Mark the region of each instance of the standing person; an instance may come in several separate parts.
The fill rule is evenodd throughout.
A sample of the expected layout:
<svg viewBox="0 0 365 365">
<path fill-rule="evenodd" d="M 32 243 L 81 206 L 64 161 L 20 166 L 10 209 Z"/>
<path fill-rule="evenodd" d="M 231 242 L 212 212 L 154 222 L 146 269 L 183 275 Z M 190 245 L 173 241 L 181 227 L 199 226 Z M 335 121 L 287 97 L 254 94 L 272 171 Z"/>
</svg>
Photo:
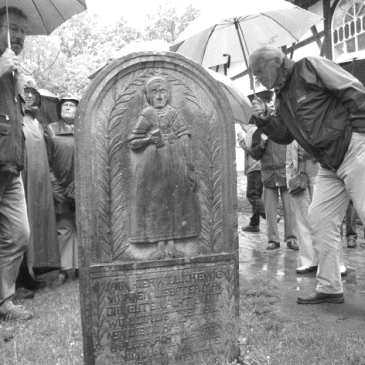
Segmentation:
<svg viewBox="0 0 365 365">
<path fill-rule="evenodd" d="M 249 224 L 246 226 L 242 227 L 242 231 L 247 232 L 260 232 L 260 217 L 265 219 L 266 217 L 264 204 L 262 199 L 263 191 L 263 186 L 261 178 L 261 164 L 260 160 L 255 160 L 250 154 L 250 150 L 252 142 L 252 136 L 256 129 L 257 129 L 254 118 L 251 118 L 247 127 L 246 135 L 239 138 L 239 143 L 245 154 L 245 171 L 247 178 L 246 197 L 252 207 L 252 215 Z"/>
<path fill-rule="evenodd" d="M 44 131 L 42 126 L 36 118 L 41 101 L 35 82 L 30 76 L 24 76 L 21 78 L 24 89 L 25 110 L 23 131 L 25 138 L 25 166 L 22 174 L 26 198 L 30 229 L 30 237 L 28 249 L 26 253 L 26 262 L 32 283 L 23 282 L 24 287 L 36 289 L 43 284 L 36 279 L 34 269 L 41 270 L 60 267 L 60 258 L 57 240 L 57 231 L 53 198 L 46 145 L 44 138 Z"/>
<path fill-rule="evenodd" d="M 273 250 L 280 247 L 280 241 L 278 229 L 277 215 L 278 211 L 279 195 L 280 194 L 284 210 L 284 234 L 287 247 L 294 250 L 298 250 L 298 246 L 296 242 L 296 237 L 293 232 L 291 205 L 286 180 L 286 146 L 275 143 L 259 130 L 257 128 L 252 137 L 252 145 L 250 151 L 250 155 L 257 160 L 261 160 L 261 176 L 264 189 L 264 199 L 267 227 L 268 244 L 265 250 Z"/>
<path fill-rule="evenodd" d="M 293 214 L 296 224 L 299 249 L 299 257 L 302 265 L 296 269 L 296 274 L 302 274 L 317 271 L 318 265 L 318 260 L 314 251 L 308 216 L 309 208 L 312 200 L 315 183 L 319 167 L 319 163 L 300 146 L 297 141 L 294 140 L 287 148 L 287 181 L 289 179 L 300 171 L 304 172 L 307 177 L 308 185 L 305 191 L 294 195 L 291 193 L 291 200 L 293 204 Z M 342 276 L 347 275 L 347 269 L 343 262 L 343 252 L 340 246 L 340 271 Z"/>
<path fill-rule="evenodd" d="M 301 170 L 306 174 L 308 183 L 306 190 L 299 194 L 291 195 L 293 206 L 293 213 L 297 229 L 299 252 L 299 258 L 302 265 L 295 270 L 299 274 L 303 274 L 315 271 L 317 271 L 318 262 L 314 251 L 308 218 L 308 212 L 312 199 L 315 182 L 319 166 L 318 162 L 301 147 L 299 145 L 296 140 L 287 146 L 287 181 Z"/>
<path fill-rule="evenodd" d="M 27 17 L 22 11 L 13 7 L 8 8 L 8 24 L 6 10 L 4 6 L 0 11 L 0 140 L 0 316 L 6 320 L 32 319 L 33 314 L 22 306 L 14 305 L 12 299 L 15 293 L 16 280 L 23 257 L 27 249 L 30 235 L 24 189 L 20 174 L 24 164 L 24 137 L 22 131 L 23 116 L 20 96 L 18 92 L 17 78 L 18 56 L 22 51 L 27 30 Z M 8 31 L 10 40 L 11 49 L 8 49 Z"/>
<path fill-rule="evenodd" d="M 59 284 L 63 284 L 67 279 L 69 270 L 78 270 L 78 259 L 75 210 L 75 192 L 74 169 L 74 121 L 76 114 L 79 99 L 75 96 L 68 94 L 61 97 L 57 106 L 57 110 L 59 121 L 49 124 L 46 130 L 45 136 L 48 147 L 48 152 L 50 164 L 52 188 L 55 204 L 58 237 L 58 241 L 61 258 L 61 268 L 58 279 Z"/>
<path fill-rule="evenodd" d="M 258 81 L 268 89 L 276 88 L 276 115 L 272 115 L 268 105 L 258 100 L 253 106 L 253 114 L 259 129 L 278 143 L 290 144 L 295 138 L 303 148 L 320 162 L 312 203 L 309 212 L 309 217 L 315 252 L 318 258 L 317 283 L 316 291 L 310 295 L 298 297 L 298 304 L 314 304 L 323 302 L 344 303 L 344 298 L 340 270 L 339 248 L 341 243 L 340 229 L 347 206 L 351 198 L 362 222 L 365 223 L 365 190 L 363 184 L 365 177 L 365 89 L 361 82 L 332 61 L 318 57 L 306 57 L 296 62 L 287 58 L 280 50 L 266 45 L 250 55 L 250 66 Z"/>
</svg>

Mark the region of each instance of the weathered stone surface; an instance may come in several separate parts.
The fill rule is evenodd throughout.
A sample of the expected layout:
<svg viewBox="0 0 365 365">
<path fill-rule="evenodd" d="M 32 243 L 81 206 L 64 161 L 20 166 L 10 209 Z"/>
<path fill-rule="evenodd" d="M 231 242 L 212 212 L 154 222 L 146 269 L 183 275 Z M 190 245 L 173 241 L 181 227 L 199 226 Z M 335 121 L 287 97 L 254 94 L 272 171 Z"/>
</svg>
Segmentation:
<svg viewBox="0 0 365 365">
<path fill-rule="evenodd" d="M 105 364 L 138 364 L 142 365 L 185 364 L 223 364 L 231 355 L 235 344 L 232 332 L 236 333 L 235 317 L 234 274 L 235 269 L 234 258 L 227 255 L 223 257 L 215 257 L 194 259 L 191 263 L 178 264 L 166 261 L 156 267 L 140 264 L 136 266 L 125 264 L 91 268 L 92 292 L 97 299 L 94 303 L 92 316 L 97 320 L 97 324 L 93 329 L 93 341 L 96 348 L 96 356 L 99 362 Z"/>
<path fill-rule="evenodd" d="M 200 66 L 182 56 L 168 52 L 159 54 L 145 53 L 133 54 L 116 61 L 104 69 L 91 84 L 80 104 L 76 132 L 76 192 L 79 242 L 80 246 L 80 282 L 85 364 L 168 365 L 220 364 L 237 357 L 238 315 L 238 253 L 236 198 L 235 137 L 231 111 L 225 96 L 214 79 Z"/>
</svg>

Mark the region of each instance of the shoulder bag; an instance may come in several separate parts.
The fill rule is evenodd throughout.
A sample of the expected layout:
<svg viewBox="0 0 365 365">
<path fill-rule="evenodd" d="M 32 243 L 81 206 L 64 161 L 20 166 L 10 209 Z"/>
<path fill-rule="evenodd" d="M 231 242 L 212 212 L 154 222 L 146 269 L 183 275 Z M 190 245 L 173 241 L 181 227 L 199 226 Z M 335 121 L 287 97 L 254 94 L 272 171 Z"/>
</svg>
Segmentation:
<svg viewBox="0 0 365 365">
<path fill-rule="evenodd" d="M 305 191 L 308 185 L 308 178 L 305 172 L 304 171 L 305 162 L 300 162 L 299 165 L 298 169 L 298 173 L 292 176 L 288 181 L 288 189 L 290 194 L 294 196 L 299 194 Z"/>
</svg>

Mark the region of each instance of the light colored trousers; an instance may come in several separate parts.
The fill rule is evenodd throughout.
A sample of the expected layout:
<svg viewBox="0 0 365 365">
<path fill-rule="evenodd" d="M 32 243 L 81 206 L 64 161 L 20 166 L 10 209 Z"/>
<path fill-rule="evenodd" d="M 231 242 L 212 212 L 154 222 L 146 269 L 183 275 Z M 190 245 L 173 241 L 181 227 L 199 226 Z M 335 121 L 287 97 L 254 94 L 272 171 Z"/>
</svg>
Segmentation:
<svg viewBox="0 0 365 365">
<path fill-rule="evenodd" d="M 1 173 L 1 185 L 2 193 L 0 203 L 0 304 L 10 297 L 15 294 L 15 285 L 19 270 L 24 254 L 27 250 L 30 233 L 23 183 L 20 176 L 15 176 L 8 173 Z"/>
<path fill-rule="evenodd" d="M 291 196 L 292 200 L 293 211 L 295 218 L 295 232 L 297 236 L 298 240 L 299 248 L 299 255 L 301 266 L 317 266 L 317 258 L 314 251 L 308 218 L 308 213 L 310 205 L 312 201 L 313 194 L 316 176 L 308 177 L 308 186 L 306 190 L 302 193 L 297 195 Z"/>
<path fill-rule="evenodd" d="M 77 239 L 76 228 L 75 213 L 68 213 L 56 214 L 57 225 L 58 241 L 61 259 L 61 269 L 64 270 L 76 269 L 79 267 L 78 262 L 78 254 Z"/>
<path fill-rule="evenodd" d="M 293 232 L 292 215 L 291 203 L 289 193 L 287 187 L 270 188 L 272 187 L 264 187 L 264 200 L 266 217 L 267 227 L 267 233 L 268 241 L 280 242 L 277 220 L 279 197 L 279 191 L 282 200 L 284 213 L 284 235 L 285 240 L 293 236 L 295 237 Z"/>
<path fill-rule="evenodd" d="M 309 223 L 310 223 L 314 249 L 318 259 L 317 282 L 318 280 L 316 291 L 326 293 L 343 293 L 340 270 L 340 256 L 341 236 L 340 232 L 344 216 L 350 199 L 352 200 L 359 217 L 364 225 L 365 222 L 365 134 L 353 133 L 351 141 L 343 162 L 336 172 L 320 167 L 314 189 L 313 200 L 309 210 Z"/>
<path fill-rule="evenodd" d="M 299 257 L 301 266 L 318 266 L 318 261 L 317 256 L 314 250 L 313 243 L 313 238 L 311 234 L 308 216 L 309 208 L 312 200 L 316 178 L 316 176 L 308 177 L 308 187 L 305 192 L 291 197 L 292 199 L 292 208 L 295 219 L 294 231 L 298 239 L 299 251 Z M 344 266 L 342 246 L 340 244 L 340 265 Z"/>
</svg>

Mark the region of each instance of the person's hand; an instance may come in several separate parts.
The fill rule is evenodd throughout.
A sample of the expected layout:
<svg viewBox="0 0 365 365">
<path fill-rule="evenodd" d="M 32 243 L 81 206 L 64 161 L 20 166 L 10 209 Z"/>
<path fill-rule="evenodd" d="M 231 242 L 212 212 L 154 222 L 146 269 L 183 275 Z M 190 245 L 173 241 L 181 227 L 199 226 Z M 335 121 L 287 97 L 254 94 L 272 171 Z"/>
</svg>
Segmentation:
<svg viewBox="0 0 365 365">
<path fill-rule="evenodd" d="M 243 139 L 243 134 L 242 130 L 239 130 L 237 133 L 237 139 L 240 143 Z"/>
<path fill-rule="evenodd" d="M 259 118 L 264 120 L 269 118 L 268 117 L 271 115 L 271 107 L 267 104 L 260 98 L 256 97 L 252 102 L 252 108 L 251 108 L 253 116 L 256 118 Z"/>
<path fill-rule="evenodd" d="M 75 199 L 75 181 L 72 182 L 67 186 L 66 191 L 67 197 L 71 199 Z"/>
<path fill-rule="evenodd" d="M 262 133 L 260 137 L 260 146 L 261 148 L 265 148 L 267 143 L 268 137 L 266 134 Z"/>
<path fill-rule="evenodd" d="M 0 58 L 0 77 L 7 73 L 17 70 L 19 65 L 18 58 L 15 54 L 11 49 L 6 49 L 5 51 Z"/>
</svg>

